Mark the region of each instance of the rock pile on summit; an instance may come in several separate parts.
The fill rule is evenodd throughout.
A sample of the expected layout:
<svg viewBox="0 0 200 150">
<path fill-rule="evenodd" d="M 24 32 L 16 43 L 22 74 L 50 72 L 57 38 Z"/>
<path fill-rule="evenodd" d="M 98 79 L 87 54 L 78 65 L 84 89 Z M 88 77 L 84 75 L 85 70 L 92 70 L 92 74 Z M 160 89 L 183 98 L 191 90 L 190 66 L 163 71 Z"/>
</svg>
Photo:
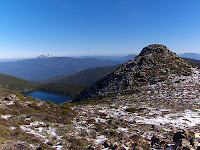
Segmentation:
<svg viewBox="0 0 200 150">
<path fill-rule="evenodd" d="M 98 81 L 93 85 L 88 88 L 78 95 L 73 101 L 80 101 L 90 99 L 96 99 L 108 97 L 112 97 L 121 94 L 119 95 L 129 94 L 133 93 L 138 92 L 138 87 L 149 84 L 154 84 L 158 82 L 165 82 L 171 85 L 172 81 L 169 76 L 187 76 L 191 75 L 191 71 L 192 65 L 187 62 L 174 53 L 169 50 L 166 46 L 157 44 L 146 46 L 137 57 L 128 61 L 123 64 L 116 70 L 102 79 Z"/>
</svg>

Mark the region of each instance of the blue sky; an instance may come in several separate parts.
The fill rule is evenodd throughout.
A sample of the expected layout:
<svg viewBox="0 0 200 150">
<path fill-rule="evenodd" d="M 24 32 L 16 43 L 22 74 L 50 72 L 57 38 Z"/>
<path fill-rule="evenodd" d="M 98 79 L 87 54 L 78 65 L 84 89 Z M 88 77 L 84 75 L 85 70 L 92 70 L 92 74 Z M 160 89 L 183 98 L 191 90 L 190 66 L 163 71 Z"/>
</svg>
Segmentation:
<svg viewBox="0 0 200 150">
<path fill-rule="evenodd" d="M 200 53 L 200 0 L 113 0 L 0 0 L 0 58 L 29 57 L 35 57 L 41 54 L 52 54 L 58 56 L 100 55 L 124 55 L 132 53 L 137 54 L 146 46 L 153 43 L 157 43 L 166 45 L 173 51 L 177 53 L 191 52 Z"/>
</svg>

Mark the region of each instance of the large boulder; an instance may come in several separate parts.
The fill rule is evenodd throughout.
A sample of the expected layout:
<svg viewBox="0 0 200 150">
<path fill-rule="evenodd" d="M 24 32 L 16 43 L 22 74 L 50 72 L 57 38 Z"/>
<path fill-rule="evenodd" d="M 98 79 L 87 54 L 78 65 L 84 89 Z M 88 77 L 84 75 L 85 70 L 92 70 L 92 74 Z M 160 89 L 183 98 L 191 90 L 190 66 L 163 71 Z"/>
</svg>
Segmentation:
<svg viewBox="0 0 200 150">
<path fill-rule="evenodd" d="M 20 99 L 14 94 L 11 94 L 7 96 L 3 99 L 6 101 L 15 101 Z"/>
</svg>

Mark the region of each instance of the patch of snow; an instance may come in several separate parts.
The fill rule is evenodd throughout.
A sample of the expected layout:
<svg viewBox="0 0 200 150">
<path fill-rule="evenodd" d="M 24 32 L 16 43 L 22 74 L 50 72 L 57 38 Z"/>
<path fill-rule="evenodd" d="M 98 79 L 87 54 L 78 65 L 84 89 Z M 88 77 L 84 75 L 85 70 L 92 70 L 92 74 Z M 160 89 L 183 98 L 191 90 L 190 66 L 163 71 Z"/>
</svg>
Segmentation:
<svg viewBox="0 0 200 150">
<path fill-rule="evenodd" d="M 101 136 L 97 136 L 97 137 L 94 141 L 95 144 L 99 144 L 102 143 L 108 139 L 108 137 L 107 139 L 105 135 L 99 135 Z"/>
<path fill-rule="evenodd" d="M 117 131 L 127 132 L 129 129 L 127 128 L 119 127 L 118 126 Z"/>
<path fill-rule="evenodd" d="M 31 118 L 26 118 L 25 121 L 27 121 L 31 120 Z"/>
<path fill-rule="evenodd" d="M 33 129 L 31 129 L 30 130 L 29 125 L 21 125 L 20 127 L 22 130 L 28 132 L 26 133 L 30 133 L 36 135 L 36 136 L 41 138 L 45 138 L 47 137 L 39 133 Z"/>
<path fill-rule="evenodd" d="M 200 124 L 200 114 L 199 112 L 195 112 L 190 110 L 184 110 L 186 111 L 182 113 L 168 114 L 163 116 L 151 117 L 137 116 L 136 119 L 137 123 L 144 123 L 160 125 L 167 125 L 167 124 L 171 125 L 175 127 L 180 127 L 184 128 L 189 126 L 190 127 L 196 126 L 196 125 Z"/>
<path fill-rule="evenodd" d="M 16 129 L 17 127 L 12 126 L 11 128 L 10 126 L 10 129 L 11 131 Z"/>
<path fill-rule="evenodd" d="M 127 147 L 123 144 L 121 145 L 127 150 L 129 150 L 129 147 Z"/>
<path fill-rule="evenodd" d="M 10 118 L 12 116 L 10 115 L 1 115 L 1 118 L 6 119 L 6 120 Z"/>
<path fill-rule="evenodd" d="M 14 101 L 9 101 L 11 102 L 7 103 L 7 105 L 11 105 L 15 104 Z"/>
<path fill-rule="evenodd" d="M 195 138 L 200 138 L 200 133 L 195 133 Z"/>
<path fill-rule="evenodd" d="M 44 54 L 42 55 L 41 55 L 37 58 L 50 58 L 54 57 L 50 54 Z"/>
<path fill-rule="evenodd" d="M 31 123 L 30 122 L 30 126 L 36 126 L 41 125 L 45 125 L 45 123 L 43 122 L 36 121 Z"/>
<path fill-rule="evenodd" d="M 96 123 L 97 122 L 104 123 L 106 122 L 106 119 L 104 119 L 97 117 L 99 118 L 95 118 Z"/>
<path fill-rule="evenodd" d="M 35 121 L 35 122 L 30 123 L 30 125 L 21 125 L 20 128 L 24 131 L 28 133 L 34 134 L 35 136 L 43 139 L 45 144 L 46 142 L 47 144 L 47 142 L 52 140 L 53 137 L 56 137 L 56 140 L 60 140 L 62 137 L 63 136 L 58 136 L 56 133 L 56 128 L 47 126 L 46 125 L 44 122 Z M 56 150 L 57 148 L 58 150 L 62 148 L 60 146 L 56 146 Z M 54 125 L 53 123 L 52 125 Z"/>
<path fill-rule="evenodd" d="M 57 149 L 55 150 L 62 150 L 62 147 L 64 146 L 59 145 L 57 146 L 52 146 L 52 147 Z"/>
</svg>

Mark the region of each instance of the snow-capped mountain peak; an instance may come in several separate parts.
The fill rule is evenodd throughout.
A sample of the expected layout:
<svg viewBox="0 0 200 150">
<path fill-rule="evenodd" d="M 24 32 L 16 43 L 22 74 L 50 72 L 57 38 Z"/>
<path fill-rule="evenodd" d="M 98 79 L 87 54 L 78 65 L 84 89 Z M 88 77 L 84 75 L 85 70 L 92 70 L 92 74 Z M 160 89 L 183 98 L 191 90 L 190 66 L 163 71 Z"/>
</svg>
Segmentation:
<svg viewBox="0 0 200 150">
<path fill-rule="evenodd" d="M 41 55 L 37 58 L 50 58 L 54 57 L 50 54 L 43 54 L 45 55 Z"/>
</svg>

